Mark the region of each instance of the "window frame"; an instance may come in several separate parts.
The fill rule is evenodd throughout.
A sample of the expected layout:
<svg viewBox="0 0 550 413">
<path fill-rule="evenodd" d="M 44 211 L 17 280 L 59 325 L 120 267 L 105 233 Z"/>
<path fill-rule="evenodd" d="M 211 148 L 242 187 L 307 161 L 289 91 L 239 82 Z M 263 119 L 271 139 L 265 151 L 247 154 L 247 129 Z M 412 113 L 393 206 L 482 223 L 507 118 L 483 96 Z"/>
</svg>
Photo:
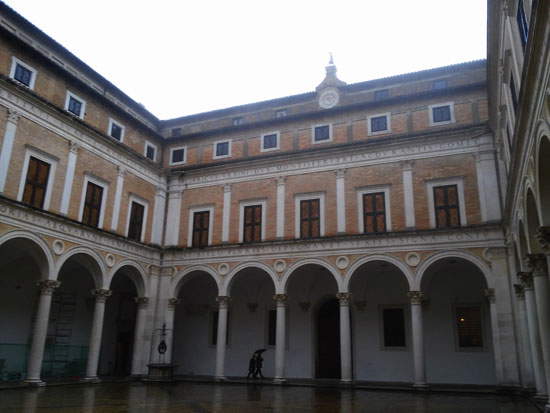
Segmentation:
<svg viewBox="0 0 550 413">
<path fill-rule="evenodd" d="M 265 198 L 261 199 L 247 200 L 239 202 L 239 243 L 244 243 L 244 210 L 246 206 L 262 205 L 261 223 L 261 227 L 260 242 L 264 241 L 266 236 L 266 232 L 267 200 Z"/>
<path fill-rule="evenodd" d="M 488 345 L 489 338 L 487 330 L 485 307 L 481 302 L 458 302 L 456 303 L 452 303 L 451 308 L 451 316 L 455 348 L 455 352 L 466 353 L 488 352 L 490 347 Z M 481 330 L 482 346 L 478 347 L 460 347 L 460 342 L 458 332 L 458 327 L 456 322 L 457 308 L 461 307 L 479 307 L 480 311 L 480 320 Z"/>
<path fill-rule="evenodd" d="M 117 141 L 121 143 L 124 141 L 125 129 L 125 128 L 121 123 L 117 121 L 112 118 L 109 118 L 108 133 L 109 136 Z M 120 140 L 112 136 L 112 128 L 113 124 L 117 125 L 121 129 L 121 133 Z"/>
<path fill-rule="evenodd" d="M 101 221 L 102 216 L 102 212 L 105 202 L 103 195 L 105 190 L 105 185 L 99 185 L 92 180 L 87 180 L 85 184 L 85 188 L 83 188 L 85 194 L 83 203 L 82 208 L 82 214 L 80 218 L 80 222 L 91 227 L 98 228 Z M 98 186 L 101 190 L 100 208 L 99 209 L 97 226 L 92 224 L 83 222 L 84 214 L 86 207 L 86 201 L 88 190 L 90 184 Z"/>
<path fill-rule="evenodd" d="M 90 182 L 103 188 L 101 204 L 100 211 L 97 228 L 102 230 L 104 222 L 105 214 L 106 203 L 107 205 L 109 183 L 106 181 L 88 172 L 83 175 L 83 184 L 81 192 L 81 197 L 79 211 L 78 216 L 78 220 L 82 223 L 83 216 L 88 182 Z"/>
<path fill-rule="evenodd" d="M 391 112 L 387 112 L 385 113 L 381 113 L 372 115 L 367 117 L 368 136 L 373 136 L 375 135 L 391 133 Z M 386 129 L 378 131 L 372 131 L 372 127 L 371 120 L 374 118 L 378 118 L 380 117 L 385 117 L 386 119 Z"/>
<path fill-rule="evenodd" d="M 30 90 L 34 90 L 35 83 L 38 71 L 31 66 L 14 56 L 12 56 L 12 62 L 10 70 L 10 74 L 9 77 L 16 82 L 21 85 L 30 89 Z M 26 85 L 15 78 L 16 68 L 18 64 L 31 72 L 31 77 L 28 85 Z"/>
<path fill-rule="evenodd" d="M 232 149 L 232 139 L 222 139 L 224 140 L 219 140 L 214 142 L 213 145 L 213 159 L 220 159 L 227 158 L 231 157 Z M 228 143 L 228 154 L 224 155 L 217 155 L 217 145 L 221 143 Z"/>
<path fill-rule="evenodd" d="M 186 145 L 182 145 L 184 146 L 181 146 L 170 148 L 169 159 L 169 164 L 170 166 L 177 165 L 181 165 L 186 163 L 187 161 L 187 149 Z M 173 152 L 183 149 L 184 153 L 183 160 L 178 162 L 173 162 Z"/>
<path fill-rule="evenodd" d="M 79 96 L 72 92 L 68 90 L 67 89 L 64 109 L 70 114 L 81 119 L 84 119 L 84 116 L 86 112 L 86 101 Z M 69 111 L 69 103 L 71 98 L 75 99 L 81 102 L 81 113 L 78 115 L 74 114 L 73 112 Z"/>
<path fill-rule="evenodd" d="M 193 227 L 194 213 L 198 212 L 209 211 L 209 218 L 208 241 L 208 246 L 212 245 L 213 232 L 214 216 L 214 205 L 206 205 L 198 206 L 193 206 L 188 209 L 188 232 L 187 245 L 190 249 L 192 247 L 193 233 Z"/>
<path fill-rule="evenodd" d="M 130 225 L 130 219 L 132 203 L 135 202 L 142 205 L 144 207 L 144 211 L 141 231 L 140 238 L 138 242 L 144 242 L 147 225 L 148 209 L 148 201 L 134 194 L 129 194 L 128 201 L 128 207 L 127 211 L 126 222 L 125 237 L 128 237 L 129 233 Z"/>
<path fill-rule="evenodd" d="M 428 106 L 429 112 L 429 125 L 432 126 L 437 126 L 449 124 L 454 123 L 456 122 L 455 118 L 454 109 L 454 102 L 447 102 L 443 103 L 430 105 Z M 446 121 L 434 122 L 433 111 L 433 109 L 441 107 L 446 107 L 444 106 L 449 106 L 450 116 L 450 120 Z"/>
<path fill-rule="evenodd" d="M 278 150 L 280 149 L 280 132 L 278 131 L 274 131 L 276 132 L 273 132 L 262 134 L 261 139 L 261 152 L 266 152 Z M 271 148 L 265 148 L 264 146 L 265 140 L 264 140 L 266 136 L 270 136 L 272 135 L 276 135 L 276 139 L 277 143 L 275 147 Z"/>
<path fill-rule="evenodd" d="M 36 148 L 28 146 L 26 146 L 24 158 L 17 199 L 17 201 L 22 202 L 28 171 L 30 159 L 31 156 L 50 164 L 50 171 L 48 177 L 48 182 L 46 186 L 46 191 L 44 197 L 43 208 L 41 209 L 47 211 L 50 207 L 53 188 L 53 183 L 55 179 L 55 175 L 56 169 L 59 159 Z"/>
<path fill-rule="evenodd" d="M 312 126 L 311 129 L 311 143 L 314 144 L 319 144 L 331 142 L 333 141 L 333 127 L 331 123 L 325 123 L 323 124 L 317 124 Z M 315 140 L 315 132 L 316 128 L 321 127 L 326 127 L 324 126 L 328 126 L 329 130 L 329 139 L 318 141 Z"/>
<path fill-rule="evenodd" d="M 436 223 L 435 208 L 435 201 L 433 191 L 434 187 L 452 185 L 456 185 L 459 204 L 459 210 L 460 226 L 456 227 L 439 228 L 443 230 L 463 227 L 467 225 L 464 192 L 464 177 L 455 177 L 453 178 L 443 178 L 426 181 L 426 185 L 429 217 L 430 223 L 430 228 L 437 229 Z"/>
<path fill-rule="evenodd" d="M 295 239 L 301 239 L 300 228 L 301 216 L 300 203 L 302 200 L 319 199 L 319 206 L 320 210 L 319 213 L 320 217 L 319 236 L 321 237 L 325 236 L 325 192 L 318 192 L 314 193 L 309 193 L 297 194 L 294 196 L 295 200 Z"/>
<path fill-rule="evenodd" d="M 390 185 L 384 185 L 382 186 L 371 186 L 359 188 L 357 190 L 358 230 L 358 234 L 368 234 L 364 232 L 364 216 L 363 195 L 368 194 L 383 192 L 384 196 L 386 224 L 386 233 L 391 232 L 392 228 L 391 212 L 390 191 Z M 367 233 L 370 234 L 384 234 L 382 233 Z"/>
<path fill-rule="evenodd" d="M 407 351 L 411 348 L 411 344 L 412 338 L 410 332 L 409 310 L 407 305 L 393 304 L 379 304 L 378 307 L 379 331 L 379 351 Z M 404 318 L 405 346 L 385 346 L 384 325 L 384 309 L 402 309 Z"/>
<path fill-rule="evenodd" d="M 144 157 L 147 159 L 152 160 L 150 161 L 155 162 L 157 161 L 158 147 L 154 144 L 149 141 L 146 140 L 145 142 L 144 149 Z M 147 157 L 147 149 L 148 147 L 152 147 L 153 148 L 155 152 L 154 159 Z"/>
</svg>

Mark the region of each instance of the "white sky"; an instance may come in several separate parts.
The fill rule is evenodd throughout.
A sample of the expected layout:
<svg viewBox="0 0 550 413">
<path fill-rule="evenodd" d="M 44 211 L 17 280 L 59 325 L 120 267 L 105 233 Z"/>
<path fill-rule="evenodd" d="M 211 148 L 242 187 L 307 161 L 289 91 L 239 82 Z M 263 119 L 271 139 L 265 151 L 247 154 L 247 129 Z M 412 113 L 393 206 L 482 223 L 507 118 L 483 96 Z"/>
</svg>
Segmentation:
<svg viewBox="0 0 550 413">
<path fill-rule="evenodd" d="M 164 119 L 311 91 L 322 81 L 329 53 L 333 53 L 340 79 L 352 83 L 482 58 L 486 57 L 486 0 L 349 0 L 330 1 L 289 0 L 267 1 L 159 0 L 155 1 L 133 0 L 6 0 L 7 4 L 60 43 L 158 117 Z"/>
</svg>

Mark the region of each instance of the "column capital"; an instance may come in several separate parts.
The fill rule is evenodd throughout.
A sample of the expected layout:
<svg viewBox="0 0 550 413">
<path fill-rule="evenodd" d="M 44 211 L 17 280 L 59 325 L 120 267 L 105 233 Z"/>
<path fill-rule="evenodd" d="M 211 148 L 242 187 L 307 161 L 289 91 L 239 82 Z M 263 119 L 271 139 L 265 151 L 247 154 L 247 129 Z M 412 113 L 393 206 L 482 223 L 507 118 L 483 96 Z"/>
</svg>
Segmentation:
<svg viewBox="0 0 550 413">
<path fill-rule="evenodd" d="M 126 168 L 125 168 L 121 166 L 117 166 L 117 177 L 125 178 L 124 177 L 127 171 Z"/>
<path fill-rule="evenodd" d="M 342 179 L 344 178 L 346 173 L 346 169 L 337 169 L 335 172 L 337 180 L 338 179 Z"/>
<path fill-rule="evenodd" d="M 175 310 L 175 307 L 182 301 L 178 298 L 173 297 L 175 298 L 170 298 L 168 301 L 168 309 Z"/>
<path fill-rule="evenodd" d="M 107 289 L 94 289 L 90 291 L 92 292 L 91 293 L 95 298 L 96 302 L 100 302 L 105 303 L 107 299 L 108 298 L 112 295 L 112 291 Z"/>
<path fill-rule="evenodd" d="M 404 160 L 406 161 L 402 161 L 401 164 L 403 170 L 412 170 L 414 165 L 414 161 L 410 160 Z"/>
<path fill-rule="evenodd" d="M 341 306 L 349 306 L 351 299 L 351 293 L 345 292 L 341 292 L 336 294 L 336 298 L 338 299 Z"/>
<path fill-rule="evenodd" d="M 275 303 L 279 306 L 280 305 L 285 305 L 288 297 L 286 294 L 276 294 L 273 296 L 273 300 L 277 302 Z"/>
<path fill-rule="evenodd" d="M 527 254 L 528 265 L 532 270 L 533 277 L 542 276 L 547 276 L 547 265 L 546 256 L 543 254 Z"/>
<path fill-rule="evenodd" d="M 80 146 L 77 142 L 73 141 L 69 141 L 69 149 L 70 153 L 74 154 L 76 155 Z"/>
<path fill-rule="evenodd" d="M 55 289 L 59 287 L 61 284 L 61 282 L 56 280 L 43 280 L 38 282 L 37 283 L 38 288 L 39 287 L 41 295 L 51 295 Z"/>
<path fill-rule="evenodd" d="M 421 305 L 424 298 L 424 293 L 421 291 L 416 291 L 412 290 L 407 293 L 407 295 L 412 303 L 410 304 L 417 305 Z"/>
<path fill-rule="evenodd" d="M 543 226 L 539 227 L 535 235 L 535 237 L 542 248 L 547 254 L 550 254 L 550 226 Z"/>
<path fill-rule="evenodd" d="M 231 191 L 231 185 L 229 184 L 225 184 L 223 187 L 224 193 L 232 192 Z"/>
<path fill-rule="evenodd" d="M 231 296 L 217 296 L 216 300 L 219 304 L 220 308 L 227 308 L 227 307 L 229 304 L 231 298 L 229 297 Z"/>
<path fill-rule="evenodd" d="M 524 287 L 520 284 L 515 284 L 513 285 L 515 292 L 516 296 L 518 300 L 521 300 L 525 298 L 525 294 Z"/>
<path fill-rule="evenodd" d="M 175 191 L 170 191 L 168 194 L 169 199 L 181 199 L 182 195 L 182 191 L 177 190 Z"/>
<path fill-rule="evenodd" d="M 286 176 L 278 176 L 276 179 L 278 187 L 279 186 L 284 186 L 286 182 Z"/>
<path fill-rule="evenodd" d="M 13 123 L 13 124 L 17 124 L 19 119 L 20 119 L 21 115 L 17 110 L 13 109 L 9 108 L 11 109 L 8 109 L 8 117 L 7 121 Z"/>
<path fill-rule="evenodd" d="M 488 289 L 484 289 L 483 292 L 484 295 L 488 300 L 491 304 L 495 303 L 495 292 L 494 288 L 486 288 Z"/>
<path fill-rule="evenodd" d="M 139 309 L 144 308 L 148 305 L 149 299 L 148 297 L 135 297 L 134 299 Z"/>
<path fill-rule="evenodd" d="M 518 279 L 520 280 L 523 287 L 524 291 L 533 289 L 533 276 L 531 272 L 518 272 L 517 275 Z"/>
</svg>

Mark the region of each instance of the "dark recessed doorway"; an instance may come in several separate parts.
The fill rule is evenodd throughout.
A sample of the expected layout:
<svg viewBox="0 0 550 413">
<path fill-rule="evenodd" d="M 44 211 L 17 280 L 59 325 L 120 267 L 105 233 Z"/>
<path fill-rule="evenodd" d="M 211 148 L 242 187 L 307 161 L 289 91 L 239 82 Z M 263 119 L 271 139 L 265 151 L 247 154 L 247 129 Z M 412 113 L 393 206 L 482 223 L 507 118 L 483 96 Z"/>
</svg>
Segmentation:
<svg viewBox="0 0 550 413">
<path fill-rule="evenodd" d="M 340 379 L 341 375 L 340 356 L 339 312 L 339 303 L 337 299 L 331 299 L 320 306 L 317 316 L 317 353 L 316 378 L 327 378 Z"/>
</svg>

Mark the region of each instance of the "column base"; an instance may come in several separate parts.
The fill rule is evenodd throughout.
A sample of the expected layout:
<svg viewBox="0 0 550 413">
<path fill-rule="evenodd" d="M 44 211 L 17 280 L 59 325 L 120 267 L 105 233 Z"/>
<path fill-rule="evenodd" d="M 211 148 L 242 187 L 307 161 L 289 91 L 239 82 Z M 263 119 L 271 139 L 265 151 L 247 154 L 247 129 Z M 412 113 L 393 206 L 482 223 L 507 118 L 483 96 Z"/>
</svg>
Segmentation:
<svg viewBox="0 0 550 413">
<path fill-rule="evenodd" d="M 23 381 L 26 384 L 31 387 L 41 387 L 46 386 L 46 383 L 40 379 L 27 379 Z"/>
<path fill-rule="evenodd" d="M 81 382 L 89 383 L 92 384 L 96 384 L 101 382 L 100 378 L 96 376 L 97 377 L 86 377 L 82 379 L 81 378 Z"/>
<path fill-rule="evenodd" d="M 285 378 L 279 377 L 277 377 L 273 379 L 273 383 L 276 384 L 284 384 L 287 380 Z"/>
<path fill-rule="evenodd" d="M 222 382 L 227 381 L 227 378 L 224 376 L 215 376 L 214 379 L 216 382 Z"/>
<path fill-rule="evenodd" d="M 426 391 L 429 389 L 429 385 L 426 383 L 414 383 L 412 387 L 413 387 L 414 390 L 422 391 Z"/>
<path fill-rule="evenodd" d="M 345 378 L 347 379 L 340 379 L 340 384 L 343 385 L 351 385 L 353 382 L 353 380 L 349 378 Z"/>
</svg>

